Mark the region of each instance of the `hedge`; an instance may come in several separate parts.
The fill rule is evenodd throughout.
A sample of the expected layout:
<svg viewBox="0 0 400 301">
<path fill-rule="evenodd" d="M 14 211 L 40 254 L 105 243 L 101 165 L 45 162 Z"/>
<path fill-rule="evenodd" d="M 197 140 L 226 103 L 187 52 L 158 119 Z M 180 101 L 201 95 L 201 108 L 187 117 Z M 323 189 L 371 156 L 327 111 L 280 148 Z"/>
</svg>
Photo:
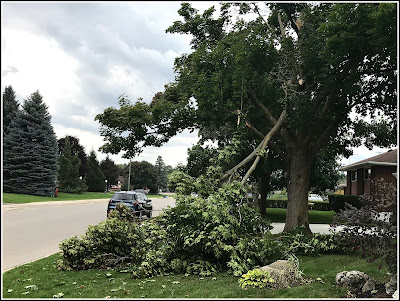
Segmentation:
<svg viewBox="0 0 400 301">
<path fill-rule="evenodd" d="M 312 204 L 312 208 L 313 210 L 326 211 L 330 211 L 332 210 L 331 205 L 329 202 L 323 201 L 312 201 L 314 202 L 309 202 L 309 204 Z M 287 207 L 287 200 L 279 199 L 269 199 L 268 197 L 267 202 L 267 207 L 270 208 L 281 208 L 286 209 Z"/>
<path fill-rule="evenodd" d="M 328 195 L 329 202 L 333 211 L 337 213 L 341 210 L 345 209 L 345 203 L 347 203 L 359 209 L 360 209 L 362 205 L 362 202 L 359 195 L 344 195 L 330 194 L 332 195 Z"/>
</svg>

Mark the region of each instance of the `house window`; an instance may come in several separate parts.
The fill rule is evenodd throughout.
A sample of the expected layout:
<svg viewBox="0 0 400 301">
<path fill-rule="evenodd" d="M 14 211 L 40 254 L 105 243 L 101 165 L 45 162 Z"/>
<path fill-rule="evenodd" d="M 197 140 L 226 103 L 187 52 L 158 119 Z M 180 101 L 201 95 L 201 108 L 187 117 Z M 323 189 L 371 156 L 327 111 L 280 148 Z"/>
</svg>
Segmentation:
<svg viewBox="0 0 400 301">
<path fill-rule="evenodd" d="M 357 171 L 351 171 L 351 181 L 356 181 L 357 179 Z"/>
<path fill-rule="evenodd" d="M 367 169 L 365 169 L 364 172 L 364 178 L 366 179 L 370 179 L 371 173 L 371 169 L 369 168 Z"/>
</svg>

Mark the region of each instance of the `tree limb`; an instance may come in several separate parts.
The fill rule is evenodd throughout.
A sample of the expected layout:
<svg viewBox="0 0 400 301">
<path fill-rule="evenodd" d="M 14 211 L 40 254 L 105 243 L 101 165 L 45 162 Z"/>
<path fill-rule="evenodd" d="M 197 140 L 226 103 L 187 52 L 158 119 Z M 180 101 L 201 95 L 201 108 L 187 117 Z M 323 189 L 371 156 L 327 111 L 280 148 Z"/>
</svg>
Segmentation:
<svg viewBox="0 0 400 301">
<path fill-rule="evenodd" d="M 266 147 L 269 141 L 272 137 L 281 127 L 286 118 L 286 110 L 284 110 L 276 123 L 269 133 L 267 134 L 262 142 L 261 149 L 257 152 L 258 154 L 255 160 L 250 168 L 240 183 L 244 184 L 250 176 L 256 167 L 261 157 L 259 153 L 263 151 Z"/>
<path fill-rule="evenodd" d="M 271 124 L 273 126 L 275 125 L 277 121 L 265 106 L 258 100 L 253 91 L 249 91 L 248 94 L 248 95 L 250 99 L 263 113 L 267 119 Z"/>
<path fill-rule="evenodd" d="M 269 143 L 269 147 L 274 151 L 286 162 L 287 162 L 287 158 L 286 154 L 284 154 L 280 147 L 279 147 L 274 143 L 271 140 Z M 265 135 L 264 135 L 259 131 L 247 120 L 245 122 L 247 127 L 260 138 L 263 139 L 264 139 Z"/>
</svg>

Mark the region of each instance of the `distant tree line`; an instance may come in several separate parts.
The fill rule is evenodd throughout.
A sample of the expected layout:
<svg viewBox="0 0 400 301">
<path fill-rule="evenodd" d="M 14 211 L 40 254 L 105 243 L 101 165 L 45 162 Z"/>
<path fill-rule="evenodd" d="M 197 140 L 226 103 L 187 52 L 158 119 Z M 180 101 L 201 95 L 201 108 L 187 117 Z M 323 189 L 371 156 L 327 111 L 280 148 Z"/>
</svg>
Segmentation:
<svg viewBox="0 0 400 301">
<path fill-rule="evenodd" d="M 33 93 L 20 105 L 16 99 L 16 94 L 11 86 L 6 86 L 3 95 L 3 184 L 4 192 L 45 196 L 54 196 L 56 187 L 60 192 L 75 193 L 82 193 L 86 191 L 95 192 L 103 192 L 120 183 L 122 190 L 128 189 L 128 182 L 129 164 L 117 164 L 107 156 L 103 161 L 99 162 L 94 149 L 87 155 L 84 148 L 80 143 L 79 138 L 69 135 L 57 140 L 51 121 L 51 117 L 39 91 Z M 146 161 L 139 162 L 135 161 L 131 163 L 130 189 L 148 189 L 154 193 L 167 190 L 168 184 L 167 175 L 173 171 L 173 167 L 165 165 L 161 156 L 158 157 L 154 165 Z"/>
</svg>

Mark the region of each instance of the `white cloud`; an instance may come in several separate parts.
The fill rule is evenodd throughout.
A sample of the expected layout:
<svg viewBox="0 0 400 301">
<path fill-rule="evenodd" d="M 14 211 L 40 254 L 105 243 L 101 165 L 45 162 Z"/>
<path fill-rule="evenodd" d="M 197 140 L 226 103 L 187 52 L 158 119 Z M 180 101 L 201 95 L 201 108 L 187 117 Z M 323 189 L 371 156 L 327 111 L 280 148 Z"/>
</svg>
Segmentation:
<svg viewBox="0 0 400 301">
<path fill-rule="evenodd" d="M 58 100 L 60 96 L 72 100 L 76 97 L 80 89 L 76 72 L 79 64 L 77 60 L 65 53 L 54 39 L 50 39 L 43 36 L 31 34 L 31 33 L 13 29 L 4 29 L 2 33 L 3 44 L 2 55 L 2 74 L 5 74 L 2 79 L 2 90 L 5 85 L 11 84 L 19 96 L 25 98 L 38 89 L 49 108 L 51 114 L 55 112 Z M 18 70 L 18 72 L 7 73 L 10 67 Z"/>
</svg>

